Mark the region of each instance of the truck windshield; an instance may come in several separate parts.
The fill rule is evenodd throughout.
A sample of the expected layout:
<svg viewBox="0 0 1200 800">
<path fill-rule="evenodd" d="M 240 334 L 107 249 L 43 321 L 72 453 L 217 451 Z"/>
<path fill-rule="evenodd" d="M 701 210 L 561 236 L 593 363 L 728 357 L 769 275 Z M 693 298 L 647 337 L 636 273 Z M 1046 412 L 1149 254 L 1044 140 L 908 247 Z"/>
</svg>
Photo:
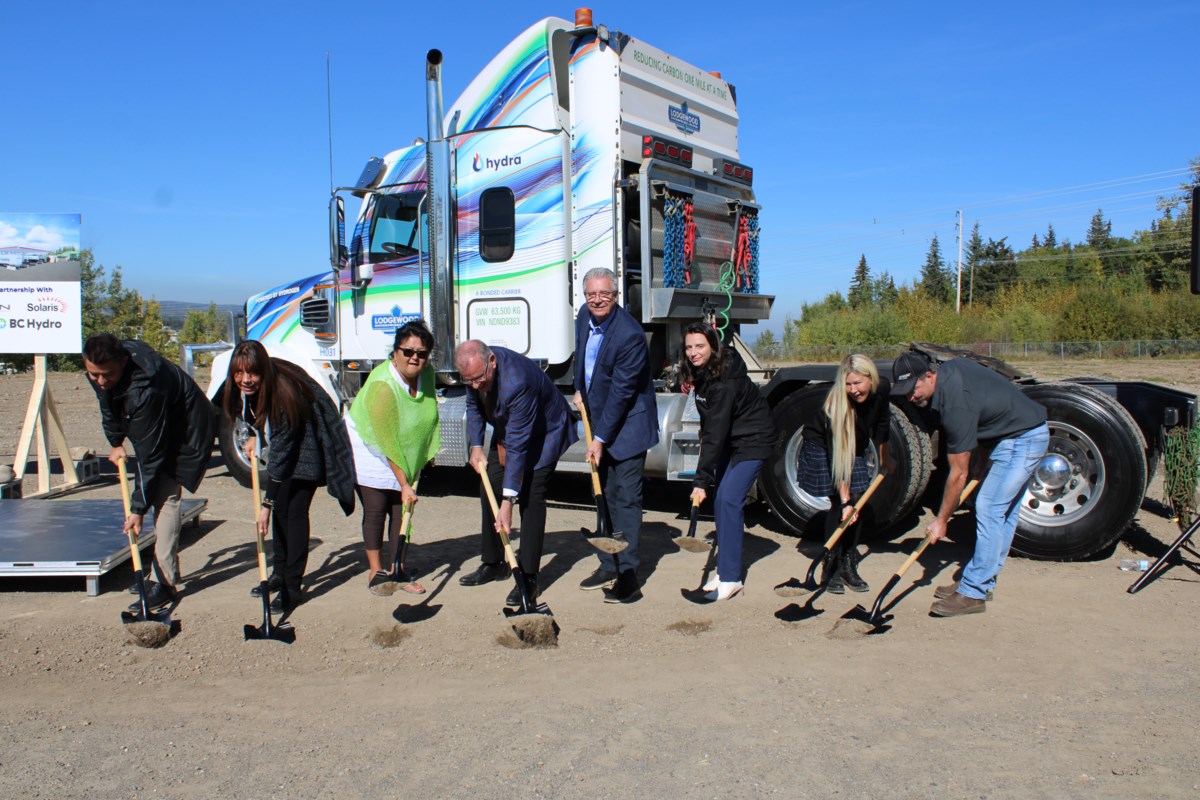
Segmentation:
<svg viewBox="0 0 1200 800">
<path fill-rule="evenodd" d="M 421 245 L 421 237 L 418 226 L 418 204 L 423 194 L 413 193 L 376 195 L 372 204 L 369 261 L 373 263 L 393 261 L 415 255 Z M 425 221 L 427 215 L 421 214 L 421 224 Z"/>
</svg>

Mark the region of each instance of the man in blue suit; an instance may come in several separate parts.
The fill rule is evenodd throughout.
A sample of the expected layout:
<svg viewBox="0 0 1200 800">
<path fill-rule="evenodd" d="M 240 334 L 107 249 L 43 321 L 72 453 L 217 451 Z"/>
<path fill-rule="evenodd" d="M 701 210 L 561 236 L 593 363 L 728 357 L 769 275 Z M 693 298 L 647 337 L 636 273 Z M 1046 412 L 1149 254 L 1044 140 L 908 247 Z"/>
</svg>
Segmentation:
<svg viewBox="0 0 1200 800">
<path fill-rule="evenodd" d="M 565 398 L 535 362 L 506 348 L 489 346 L 475 339 L 460 344 L 455 353 L 455 365 L 462 381 L 467 387 L 467 430 L 470 466 L 485 471 L 496 495 L 501 496 L 498 519 L 493 520 L 491 509 L 482 487 L 481 564 L 477 570 L 460 578 L 460 583 L 467 586 L 482 585 L 509 575 L 498 533 L 499 525 L 511 530 L 513 505 L 519 505 L 521 512 L 520 564 L 532 601 L 537 595 L 537 576 L 542 554 L 546 512 L 545 498 L 548 482 L 561 455 L 579 438 Z M 483 447 L 487 423 L 493 426 L 492 440 L 486 456 Z M 509 596 L 510 605 L 520 604 L 519 592 L 515 588 Z"/>
<path fill-rule="evenodd" d="M 605 589 L 605 603 L 629 603 L 642 596 L 637 575 L 639 538 L 642 519 L 642 488 L 646 452 L 660 440 L 648 348 L 642 326 L 619 304 L 615 272 L 606 268 L 595 268 L 585 273 L 583 283 L 585 303 L 578 312 L 576 324 L 575 378 L 576 402 L 585 404 L 594 434 L 587 459 L 598 466 L 614 530 L 623 532 L 630 546 L 619 554 L 601 554 L 599 568 L 579 585 L 582 590 Z"/>
</svg>

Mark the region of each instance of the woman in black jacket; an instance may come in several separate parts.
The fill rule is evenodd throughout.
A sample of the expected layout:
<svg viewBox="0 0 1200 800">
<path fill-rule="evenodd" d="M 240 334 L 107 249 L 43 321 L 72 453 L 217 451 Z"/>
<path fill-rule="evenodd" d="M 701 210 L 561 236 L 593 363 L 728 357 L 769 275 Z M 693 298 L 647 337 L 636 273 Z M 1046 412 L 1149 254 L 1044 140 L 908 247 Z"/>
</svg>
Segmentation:
<svg viewBox="0 0 1200 800">
<path fill-rule="evenodd" d="M 717 576 L 704 587 L 707 601 L 726 600 L 742 594 L 742 546 L 744 535 L 743 509 L 746 497 L 774 447 L 776 434 L 769 408 L 756 385 L 750 380 L 744 361 L 733 349 L 722 345 L 713 327 L 704 323 L 693 323 L 686 327 L 680 372 L 684 385 L 690 385 L 701 420 L 701 447 L 692 496 L 702 502 L 707 496 L 708 488 L 715 483 L 714 513 L 717 525 Z"/>
<path fill-rule="evenodd" d="M 880 376 L 873 362 L 863 354 L 852 354 L 842 361 L 825 401 L 803 428 L 798 470 L 801 488 L 810 494 L 829 497 L 831 509 L 826 516 L 826 540 L 844 522 L 852 526 L 841 538 L 826 560 L 822 581 L 831 593 L 843 594 L 847 586 L 854 592 L 867 592 L 870 586 L 857 573 L 857 546 L 863 525 L 858 525 L 853 503 L 867 487 L 872 477 L 868 459 L 877 448 L 877 468 L 892 472 L 887 453 L 890 409 L 889 401 L 890 381 Z"/>
<path fill-rule="evenodd" d="M 260 342 L 247 339 L 236 346 L 230 360 L 222 403 L 225 412 L 231 420 L 244 419 L 256 434 L 246 444 L 247 455 L 266 450 L 268 478 L 257 523 L 260 536 L 270 527 L 273 539 L 273 571 L 267 587 L 278 592 L 270 607 L 275 613 L 288 613 L 304 600 L 301 583 L 306 568 L 310 536 L 309 509 L 317 487 L 330 484 L 330 493 L 337 497 L 348 515 L 353 509 L 353 464 L 348 438 L 329 397 L 300 368 L 284 360 L 271 358 Z"/>
</svg>

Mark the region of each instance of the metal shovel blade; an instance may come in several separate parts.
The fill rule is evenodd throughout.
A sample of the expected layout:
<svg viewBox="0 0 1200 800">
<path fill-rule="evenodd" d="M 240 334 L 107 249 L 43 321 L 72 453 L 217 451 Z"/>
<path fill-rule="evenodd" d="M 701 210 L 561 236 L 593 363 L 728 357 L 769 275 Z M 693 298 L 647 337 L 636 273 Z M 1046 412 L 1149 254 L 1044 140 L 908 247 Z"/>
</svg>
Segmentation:
<svg viewBox="0 0 1200 800">
<path fill-rule="evenodd" d="M 581 526 L 581 532 L 590 544 L 598 550 L 607 554 L 617 554 L 627 549 L 629 544 L 623 532 L 611 530 L 611 524 L 606 501 L 602 494 L 595 494 L 597 506 L 597 524 L 595 533 Z"/>
<path fill-rule="evenodd" d="M 686 535 L 673 538 L 673 542 L 683 550 L 695 553 L 705 553 L 711 551 L 711 543 L 705 540 L 695 538 L 698 519 L 698 503 L 693 502 L 689 514 L 689 527 Z"/>
<path fill-rule="evenodd" d="M 271 619 L 268 583 L 264 580 L 259 583 L 263 606 L 263 621 L 261 625 L 246 624 L 243 629 L 245 641 L 256 640 L 273 640 L 288 644 L 294 643 L 296 639 L 295 628 L 290 624 L 274 624 Z"/>
</svg>

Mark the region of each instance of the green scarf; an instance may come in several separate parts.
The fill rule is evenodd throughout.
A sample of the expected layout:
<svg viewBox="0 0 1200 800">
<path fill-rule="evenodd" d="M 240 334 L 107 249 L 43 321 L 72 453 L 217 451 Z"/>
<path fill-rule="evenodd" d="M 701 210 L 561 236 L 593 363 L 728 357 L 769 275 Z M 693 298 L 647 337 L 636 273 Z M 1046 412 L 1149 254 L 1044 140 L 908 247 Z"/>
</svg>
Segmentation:
<svg viewBox="0 0 1200 800">
<path fill-rule="evenodd" d="M 401 383 L 393 377 L 391 362 L 386 361 L 373 369 L 351 406 L 349 413 L 360 436 L 367 445 L 380 452 L 401 469 L 410 483 L 414 482 L 421 469 L 435 456 L 441 446 L 434 373 L 429 365 L 420 374 L 417 396 L 413 398 Z"/>
</svg>

